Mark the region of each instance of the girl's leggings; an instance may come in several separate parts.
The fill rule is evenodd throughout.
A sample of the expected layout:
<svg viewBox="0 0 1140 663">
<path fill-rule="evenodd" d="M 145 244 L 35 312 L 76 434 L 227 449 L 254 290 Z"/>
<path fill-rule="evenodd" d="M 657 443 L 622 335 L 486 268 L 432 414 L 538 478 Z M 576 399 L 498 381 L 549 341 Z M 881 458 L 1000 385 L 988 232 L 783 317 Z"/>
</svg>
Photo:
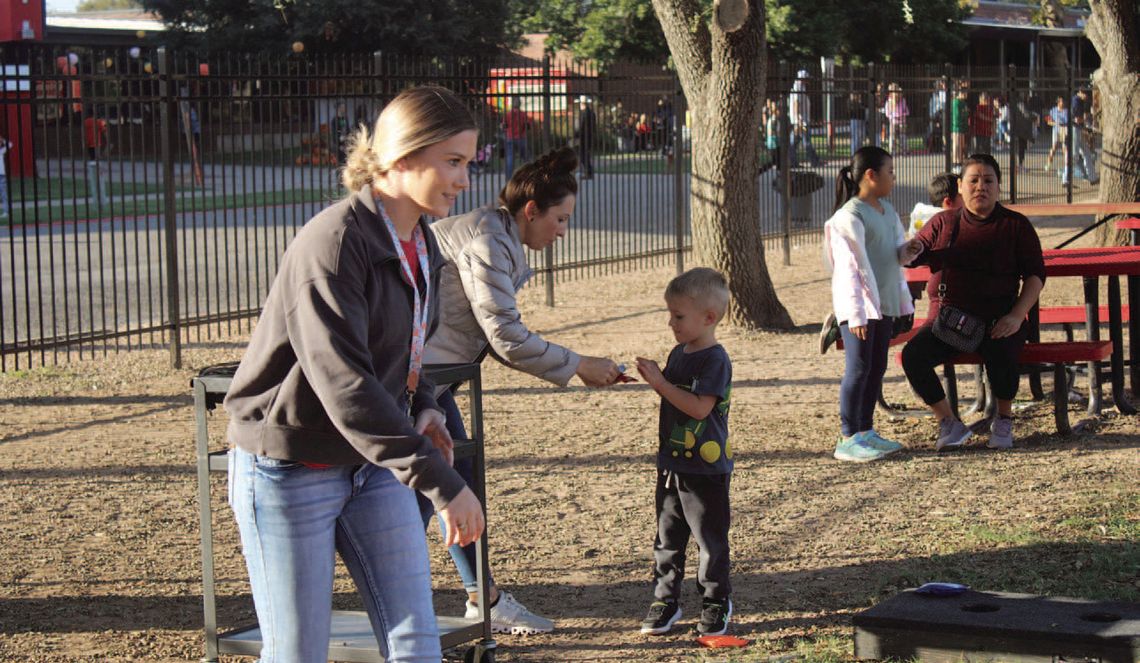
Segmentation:
<svg viewBox="0 0 1140 663">
<path fill-rule="evenodd" d="M 874 410 L 881 391 L 883 379 L 887 366 L 889 345 L 893 331 L 893 317 L 884 317 L 883 319 L 867 321 L 866 340 L 859 340 L 850 330 L 847 322 L 841 323 L 840 330 L 843 339 L 846 365 L 840 388 L 840 414 L 842 435 L 846 437 L 872 429 Z"/>
</svg>

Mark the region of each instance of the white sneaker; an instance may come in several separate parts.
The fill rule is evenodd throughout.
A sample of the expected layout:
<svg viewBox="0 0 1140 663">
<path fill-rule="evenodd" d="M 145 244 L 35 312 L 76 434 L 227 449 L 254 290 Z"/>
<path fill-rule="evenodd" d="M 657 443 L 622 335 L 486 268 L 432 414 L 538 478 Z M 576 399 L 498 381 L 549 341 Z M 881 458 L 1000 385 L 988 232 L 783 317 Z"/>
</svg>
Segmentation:
<svg viewBox="0 0 1140 663">
<path fill-rule="evenodd" d="M 554 623 L 550 620 L 533 613 L 520 603 L 508 592 L 500 590 L 498 601 L 490 610 L 491 624 L 492 633 L 508 633 L 514 635 L 525 635 L 550 632 L 554 630 Z M 477 604 L 469 600 L 466 604 L 465 618 L 470 619 L 479 619 L 481 615 Z"/>
</svg>

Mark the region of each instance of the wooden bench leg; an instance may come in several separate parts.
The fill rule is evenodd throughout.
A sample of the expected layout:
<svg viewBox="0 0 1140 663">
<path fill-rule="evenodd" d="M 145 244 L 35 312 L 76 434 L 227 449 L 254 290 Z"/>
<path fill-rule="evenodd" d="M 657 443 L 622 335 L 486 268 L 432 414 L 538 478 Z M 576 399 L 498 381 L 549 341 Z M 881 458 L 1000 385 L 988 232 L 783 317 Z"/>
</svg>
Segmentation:
<svg viewBox="0 0 1140 663">
<path fill-rule="evenodd" d="M 1069 389 L 1066 368 L 1064 364 L 1059 363 L 1053 365 L 1054 388 L 1053 392 L 1055 423 L 1058 434 L 1066 436 L 1072 433 L 1068 412 L 1068 395 Z"/>
<path fill-rule="evenodd" d="M 1086 341 L 1100 341 L 1099 318 L 1099 298 L 1098 279 L 1094 277 L 1083 277 L 1083 285 L 1085 298 L 1086 318 Z M 1088 413 L 1099 417 L 1102 408 L 1101 401 L 1101 392 L 1102 376 L 1099 362 L 1088 362 L 1088 368 L 1090 384 L 1089 388 Z"/>
</svg>

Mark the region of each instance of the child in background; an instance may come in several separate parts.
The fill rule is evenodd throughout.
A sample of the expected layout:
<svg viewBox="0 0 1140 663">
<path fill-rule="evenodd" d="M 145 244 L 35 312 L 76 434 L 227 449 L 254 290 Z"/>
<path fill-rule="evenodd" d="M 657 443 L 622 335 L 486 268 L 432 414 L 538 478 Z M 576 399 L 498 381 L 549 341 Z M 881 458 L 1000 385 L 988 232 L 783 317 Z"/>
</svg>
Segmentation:
<svg viewBox="0 0 1140 663">
<path fill-rule="evenodd" d="M 697 629 L 704 636 L 725 634 L 733 610 L 730 598 L 728 533 L 730 521 L 729 488 L 733 463 L 727 425 L 731 388 L 731 362 L 725 350 L 716 340 L 715 331 L 727 308 L 729 295 L 724 276 L 709 268 L 694 268 L 671 280 L 664 295 L 670 314 L 669 324 L 676 340 L 663 373 L 655 361 L 637 357 L 638 374 L 661 396 L 656 491 L 657 532 L 654 545 L 655 599 L 640 627 L 643 634 L 666 634 L 682 615 L 679 600 L 685 565 L 685 552 L 691 532 L 699 549 L 698 588 L 702 595 L 702 610 Z"/>
<path fill-rule="evenodd" d="M 846 366 L 840 389 L 841 434 L 833 455 L 837 460 L 867 462 L 883 458 L 900 450 L 903 445 L 883 438 L 873 428 L 873 417 L 887 363 L 889 343 L 892 337 L 894 318 L 914 313 L 914 308 L 902 267 L 920 254 L 923 245 L 915 240 L 906 241 L 900 217 L 886 198 L 892 191 L 895 179 L 891 155 L 880 147 L 866 146 L 857 151 L 850 164 L 841 169 L 836 181 L 836 211 L 825 225 L 825 258 L 832 271 L 832 294 L 835 317 L 839 322 L 845 349 Z"/>
<path fill-rule="evenodd" d="M 968 102 L 968 91 L 960 85 L 954 98 L 951 103 L 951 119 L 952 154 L 954 162 L 959 169 L 966 157 L 967 151 L 968 134 L 970 123 L 970 112 Z"/>
</svg>

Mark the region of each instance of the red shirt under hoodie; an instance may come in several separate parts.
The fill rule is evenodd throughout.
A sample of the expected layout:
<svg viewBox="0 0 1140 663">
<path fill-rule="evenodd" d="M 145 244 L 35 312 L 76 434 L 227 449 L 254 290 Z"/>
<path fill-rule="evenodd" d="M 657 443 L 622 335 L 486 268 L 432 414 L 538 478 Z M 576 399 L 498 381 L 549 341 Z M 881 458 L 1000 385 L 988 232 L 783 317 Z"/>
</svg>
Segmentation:
<svg viewBox="0 0 1140 663">
<path fill-rule="evenodd" d="M 1037 276 L 1045 282 L 1044 260 L 1038 235 L 1026 217 L 1003 206 L 999 202 L 988 217 L 981 219 L 964 208 L 939 212 L 915 236 L 924 244 L 924 251 L 912 264 L 929 264 L 932 274 L 938 273 L 946 286 L 944 302 L 992 322 L 1008 313 L 1019 295 L 1021 283 L 1030 276 Z"/>
</svg>

